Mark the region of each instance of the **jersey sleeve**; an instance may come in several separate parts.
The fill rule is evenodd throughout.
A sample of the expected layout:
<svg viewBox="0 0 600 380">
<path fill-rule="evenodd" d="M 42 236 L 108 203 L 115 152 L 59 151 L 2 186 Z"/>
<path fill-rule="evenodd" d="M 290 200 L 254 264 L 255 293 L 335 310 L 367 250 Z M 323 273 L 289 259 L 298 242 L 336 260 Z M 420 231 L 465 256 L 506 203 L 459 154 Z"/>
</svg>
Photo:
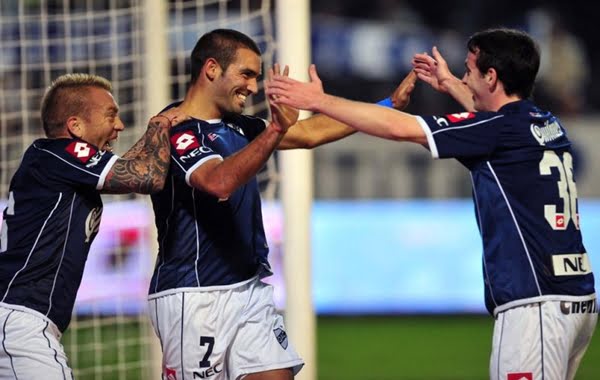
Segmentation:
<svg viewBox="0 0 600 380">
<path fill-rule="evenodd" d="M 504 115 L 493 112 L 465 112 L 439 116 L 423 116 L 417 118 L 427 137 L 429 148 L 434 158 L 451 158 L 485 156 L 493 152 L 498 143 Z"/>
<path fill-rule="evenodd" d="M 194 124 L 187 124 L 179 128 L 172 130 L 170 139 L 171 145 L 171 154 L 172 158 L 171 169 L 174 176 L 183 177 L 188 185 L 190 185 L 190 179 L 192 172 L 209 160 L 214 159 L 224 159 L 221 155 L 215 151 L 212 140 L 202 132 L 201 128 Z"/>
<path fill-rule="evenodd" d="M 92 187 L 98 190 L 102 189 L 106 176 L 118 158 L 118 157 L 111 152 L 98 150 L 95 146 L 81 140 L 70 140 L 72 141 L 61 142 L 48 146 L 36 147 L 41 153 L 48 156 L 48 159 L 44 159 L 40 169 L 46 171 L 45 175 L 52 173 L 52 177 L 57 178 L 61 181 L 70 185 L 74 185 L 79 186 L 83 185 Z"/>
</svg>

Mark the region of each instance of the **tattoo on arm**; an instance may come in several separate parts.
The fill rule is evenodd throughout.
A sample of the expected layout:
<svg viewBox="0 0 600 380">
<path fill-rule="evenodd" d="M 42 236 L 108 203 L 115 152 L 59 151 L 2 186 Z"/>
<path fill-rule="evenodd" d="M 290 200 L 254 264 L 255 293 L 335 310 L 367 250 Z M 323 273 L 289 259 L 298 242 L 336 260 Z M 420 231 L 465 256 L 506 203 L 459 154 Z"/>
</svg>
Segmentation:
<svg viewBox="0 0 600 380">
<path fill-rule="evenodd" d="M 147 131 L 137 143 L 121 158 L 117 160 L 106 177 L 102 192 L 109 193 L 128 193 L 133 192 L 137 193 L 148 194 L 160 190 L 164 185 L 170 162 L 170 151 L 169 128 L 161 127 L 159 122 L 150 122 Z"/>
</svg>

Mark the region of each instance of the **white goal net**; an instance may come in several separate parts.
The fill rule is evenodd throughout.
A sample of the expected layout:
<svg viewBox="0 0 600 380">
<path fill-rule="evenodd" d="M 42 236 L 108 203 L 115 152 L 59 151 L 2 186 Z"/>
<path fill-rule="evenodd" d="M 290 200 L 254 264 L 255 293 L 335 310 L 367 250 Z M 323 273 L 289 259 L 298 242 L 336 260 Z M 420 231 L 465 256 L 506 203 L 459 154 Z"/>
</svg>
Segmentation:
<svg viewBox="0 0 600 380">
<path fill-rule="evenodd" d="M 8 191 L 9 182 L 26 148 L 37 138 L 43 137 L 39 114 L 40 101 L 45 88 L 59 75 L 71 72 L 85 72 L 100 75 L 110 80 L 126 127 L 115 148 L 116 154 L 122 154 L 142 135 L 149 117 L 160 110 L 150 108 L 146 101 L 150 81 L 156 79 L 146 75 L 148 67 L 158 60 L 167 60 L 168 93 L 155 95 L 173 101 L 184 96 L 189 78 L 189 53 L 200 35 L 215 28 L 234 28 L 252 36 L 263 52 L 264 70 L 272 63 L 274 47 L 272 27 L 272 6 L 270 0 L 188 0 L 71 0 L 30 0 L 25 1 L 0 1 L 0 205 L 3 210 Z M 100 232 L 91 250 L 71 325 L 62 340 L 76 379 L 142 379 L 159 377 L 160 361 L 156 356 L 158 342 L 148 324 L 144 309 L 147 286 L 154 259 L 154 232 L 153 217 L 143 197 L 111 196 L 105 198 L 105 210 Z M 264 198 L 273 198 L 276 193 L 276 167 L 273 159 L 261 176 Z M 255 96 L 247 112 L 267 117 L 264 99 L 260 95 Z M 150 12 L 162 12 L 167 13 L 165 25 L 149 25 L 143 18 Z M 167 38 L 168 51 L 151 51 L 153 35 Z"/>
</svg>

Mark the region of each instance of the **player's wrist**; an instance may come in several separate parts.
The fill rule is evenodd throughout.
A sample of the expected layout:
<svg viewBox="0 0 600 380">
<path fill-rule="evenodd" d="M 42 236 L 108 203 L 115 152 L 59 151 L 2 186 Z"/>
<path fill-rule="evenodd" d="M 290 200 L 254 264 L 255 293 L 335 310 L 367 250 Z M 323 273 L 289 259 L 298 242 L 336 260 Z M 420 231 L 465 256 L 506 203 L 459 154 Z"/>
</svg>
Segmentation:
<svg viewBox="0 0 600 380">
<path fill-rule="evenodd" d="M 287 132 L 287 128 L 283 128 L 276 123 L 272 121 L 270 122 L 269 128 L 281 135 L 285 134 Z"/>
</svg>

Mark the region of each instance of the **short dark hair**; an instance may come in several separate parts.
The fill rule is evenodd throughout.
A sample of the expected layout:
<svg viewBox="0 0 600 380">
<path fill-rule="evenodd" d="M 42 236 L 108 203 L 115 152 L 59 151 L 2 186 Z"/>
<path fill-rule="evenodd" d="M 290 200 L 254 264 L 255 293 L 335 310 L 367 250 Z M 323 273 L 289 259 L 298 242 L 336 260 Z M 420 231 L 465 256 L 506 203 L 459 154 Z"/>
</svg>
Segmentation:
<svg viewBox="0 0 600 380">
<path fill-rule="evenodd" d="M 107 90 L 108 92 L 112 92 L 112 85 L 108 80 L 100 76 L 82 73 L 72 73 L 63 75 L 54 80 L 51 85 L 47 88 L 41 102 L 41 117 L 44 130 L 47 137 L 53 138 L 59 136 L 64 130 L 66 122 L 70 116 L 78 116 L 86 118 L 91 112 L 88 92 L 90 88 L 95 87 Z"/>
<path fill-rule="evenodd" d="M 513 29 L 503 28 L 496 28 L 478 32 L 471 36 L 467 43 L 468 50 L 477 55 L 476 64 L 481 73 L 485 73 L 490 68 L 494 68 L 498 74 L 498 78 L 503 84 L 507 95 L 517 95 L 524 100 L 531 97 L 540 64 L 540 51 L 536 42 L 525 32 Z"/>
<path fill-rule="evenodd" d="M 254 52 L 260 57 L 261 53 L 256 43 L 248 36 L 238 31 L 230 29 L 216 29 L 205 34 L 199 39 L 191 53 L 191 83 L 195 83 L 204 64 L 210 58 L 214 58 L 225 71 L 235 58 L 237 50 L 241 48 L 246 48 Z"/>
</svg>

